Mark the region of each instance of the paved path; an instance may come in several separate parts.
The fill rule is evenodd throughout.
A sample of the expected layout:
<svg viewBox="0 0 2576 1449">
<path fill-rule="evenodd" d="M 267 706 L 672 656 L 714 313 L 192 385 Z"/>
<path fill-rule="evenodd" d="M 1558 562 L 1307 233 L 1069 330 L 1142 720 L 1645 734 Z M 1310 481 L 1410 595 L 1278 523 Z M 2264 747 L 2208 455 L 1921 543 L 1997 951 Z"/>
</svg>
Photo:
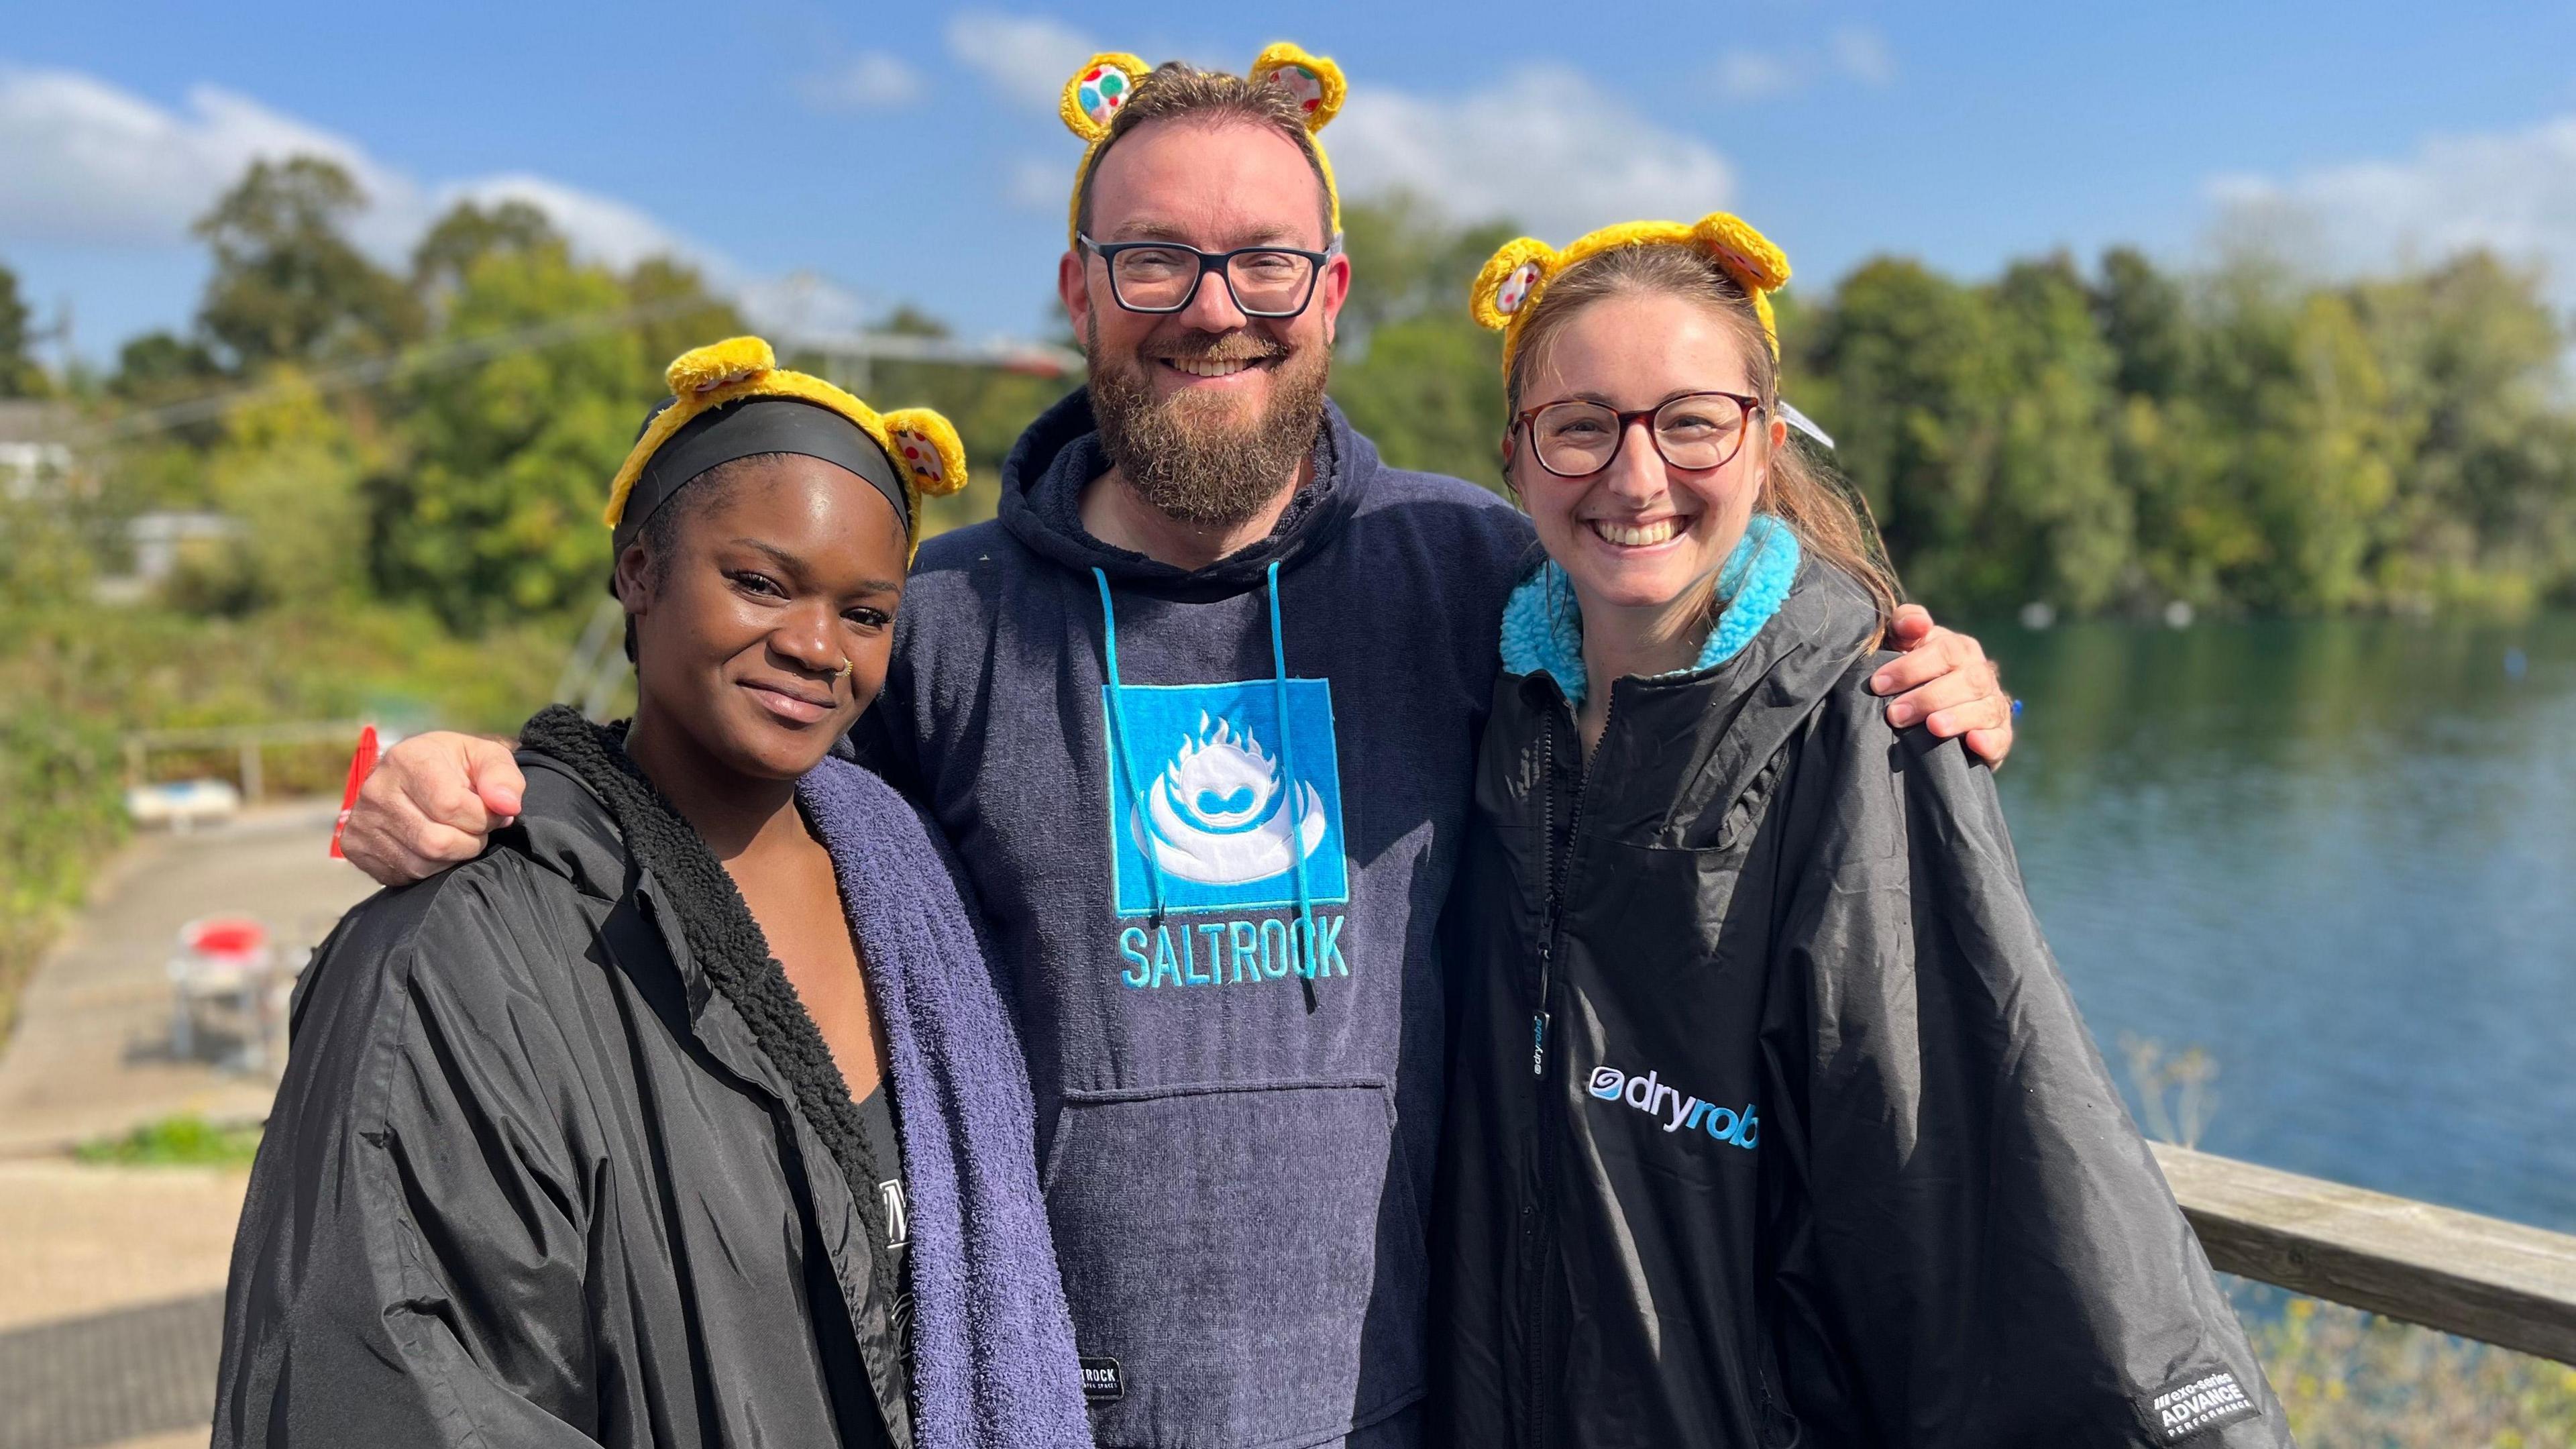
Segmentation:
<svg viewBox="0 0 2576 1449">
<path fill-rule="evenodd" d="M 140 838 L 108 869 L 95 902 L 28 982 L 12 1038 L 0 1053 L 0 1449 L 205 1449 L 220 1335 L 220 1299 L 247 1175 L 238 1169 L 84 1167 L 61 1155 L 70 1145 L 178 1113 L 252 1122 L 266 1115 L 273 1091 L 266 1073 L 227 1071 L 210 1059 L 240 1044 L 216 1031 L 200 1032 L 200 1060 L 175 1059 L 169 1048 L 170 991 L 164 964 L 181 923 L 216 912 L 256 915 L 292 948 L 313 941 L 372 888 L 351 868 L 326 856 L 330 811 L 297 807 L 257 813 L 231 826 Z"/>
<path fill-rule="evenodd" d="M 0 1449 L 205 1449 L 220 1336 L 220 1298 L 247 1177 L 240 1169 L 89 1167 L 56 1158 L 0 1163 Z"/>
<path fill-rule="evenodd" d="M 171 991 L 165 966 L 180 926 L 202 915 L 239 913 L 259 917 L 290 950 L 308 945 L 373 888 L 353 868 L 326 855 L 331 810 L 307 805 L 255 812 L 228 826 L 141 837 L 110 866 L 94 903 L 49 954 L 23 992 L 15 1032 L 0 1056 L 0 1159 L 53 1152 L 176 1113 L 194 1113 L 219 1121 L 257 1121 L 266 1115 L 273 1086 L 265 1073 L 222 1070 L 213 1059 L 236 1052 L 241 1042 L 216 1027 L 200 1031 L 194 1059 L 180 1060 L 170 1051 Z"/>
</svg>

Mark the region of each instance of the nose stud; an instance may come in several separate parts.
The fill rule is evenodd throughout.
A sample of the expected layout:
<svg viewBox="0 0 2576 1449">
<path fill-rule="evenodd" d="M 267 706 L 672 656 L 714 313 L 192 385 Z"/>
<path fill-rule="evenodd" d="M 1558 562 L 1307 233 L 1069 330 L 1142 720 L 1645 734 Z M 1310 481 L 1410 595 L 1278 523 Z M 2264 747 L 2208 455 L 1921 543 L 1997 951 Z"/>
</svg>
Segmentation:
<svg viewBox="0 0 2576 1449">
<path fill-rule="evenodd" d="M 854 661 L 845 656 L 835 676 L 836 679 L 848 677 L 854 671 Z"/>
</svg>

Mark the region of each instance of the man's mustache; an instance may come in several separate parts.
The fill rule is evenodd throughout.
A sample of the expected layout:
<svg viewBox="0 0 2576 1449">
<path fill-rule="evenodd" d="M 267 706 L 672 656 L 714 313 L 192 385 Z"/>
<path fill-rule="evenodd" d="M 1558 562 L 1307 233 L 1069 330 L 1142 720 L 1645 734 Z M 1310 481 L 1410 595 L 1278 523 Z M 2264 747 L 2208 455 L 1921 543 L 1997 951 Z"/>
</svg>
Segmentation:
<svg viewBox="0 0 2576 1449">
<path fill-rule="evenodd" d="M 1265 360 L 1285 356 L 1291 349 L 1274 339 L 1248 330 L 1217 332 L 1193 329 L 1165 338 L 1158 338 L 1139 348 L 1140 355 L 1158 360 L 1177 361 L 1245 362 Z"/>
</svg>

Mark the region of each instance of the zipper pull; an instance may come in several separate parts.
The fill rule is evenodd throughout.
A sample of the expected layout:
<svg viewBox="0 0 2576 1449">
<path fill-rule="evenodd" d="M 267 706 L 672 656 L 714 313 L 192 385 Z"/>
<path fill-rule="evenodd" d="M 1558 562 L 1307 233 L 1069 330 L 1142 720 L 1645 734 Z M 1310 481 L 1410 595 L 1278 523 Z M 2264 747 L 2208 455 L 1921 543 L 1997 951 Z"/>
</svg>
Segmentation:
<svg viewBox="0 0 2576 1449">
<path fill-rule="evenodd" d="M 1532 1073 L 1534 1077 L 1543 1076 L 1546 1046 L 1546 1033 L 1549 1020 L 1549 1014 L 1543 1011 L 1533 1015 L 1533 1044 Z"/>
</svg>

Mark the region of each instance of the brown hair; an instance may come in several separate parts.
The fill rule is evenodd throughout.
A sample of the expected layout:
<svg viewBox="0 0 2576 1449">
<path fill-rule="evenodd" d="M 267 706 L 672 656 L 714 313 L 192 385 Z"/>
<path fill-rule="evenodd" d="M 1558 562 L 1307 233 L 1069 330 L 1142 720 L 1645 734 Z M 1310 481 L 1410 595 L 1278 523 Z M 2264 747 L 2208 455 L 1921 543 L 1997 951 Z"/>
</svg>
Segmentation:
<svg viewBox="0 0 2576 1449">
<path fill-rule="evenodd" d="M 1752 386 L 1770 417 L 1778 418 L 1778 367 L 1749 294 L 1707 254 L 1685 243 L 1661 243 L 1618 247 L 1596 254 L 1550 278 L 1526 320 L 1507 373 L 1507 417 L 1519 415 L 1525 383 L 1554 334 L 1590 304 L 1622 295 L 1665 295 L 1706 305 L 1730 325 L 1743 349 Z M 1820 462 L 1808 457 L 1795 430 L 1770 455 L 1756 509 L 1781 517 L 1805 549 L 1847 575 L 1867 593 L 1878 613 L 1879 627 L 1868 646 L 1874 649 L 1883 638 L 1903 593 L 1866 502 Z"/>
<path fill-rule="evenodd" d="M 1158 67 L 1137 83 L 1126 102 L 1115 112 L 1103 142 L 1092 152 L 1077 185 L 1077 230 L 1088 235 L 1091 225 L 1091 189 L 1098 169 L 1119 140 L 1140 125 L 1153 121 L 1188 118 L 1214 124 L 1237 123 L 1275 131 L 1294 142 L 1317 179 L 1319 212 L 1327 246 L 1333 237 L 1328 179 L 1300 101 L 1284 87 L 1172 61 Z"/>
</svg>

